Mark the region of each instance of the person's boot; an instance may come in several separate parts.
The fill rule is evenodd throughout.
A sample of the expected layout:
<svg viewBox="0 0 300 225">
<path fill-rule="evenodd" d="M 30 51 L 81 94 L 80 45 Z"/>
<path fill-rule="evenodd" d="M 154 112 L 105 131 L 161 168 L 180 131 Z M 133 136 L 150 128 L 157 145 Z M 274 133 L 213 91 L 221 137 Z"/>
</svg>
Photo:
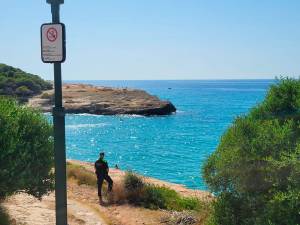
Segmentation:
<svg viewBox="0 0 300 225">
<path fill-rule="evenodd" d="M 103 205 L 104 203 L 103 198 L 102 200 L 102 196 L 99 196 L 99 205 Z"/>
<path fill-rule="evenodd" d="M 111 204 L 115 203 L 114 202 L 114 195 L 112 191 L 109 191 L 107 197 L 108 202 Z"/>
</svg>

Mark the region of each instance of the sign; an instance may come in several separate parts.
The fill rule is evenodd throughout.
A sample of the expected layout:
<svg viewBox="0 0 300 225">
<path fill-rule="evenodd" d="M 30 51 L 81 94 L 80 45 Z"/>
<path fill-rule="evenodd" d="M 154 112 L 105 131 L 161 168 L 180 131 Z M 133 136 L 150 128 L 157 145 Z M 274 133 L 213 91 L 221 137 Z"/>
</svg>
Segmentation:
<svg viewBox="0 0 300 225">
<path fill-rule="evenodd" d="M 43 24 L 41 27 L 41 57 L 43 62 L 45 63 L 64 62 L 65 60 L 65 28 L 64 24 L 60 23 L 46 23 L 48 24 Z"/>
</svg>

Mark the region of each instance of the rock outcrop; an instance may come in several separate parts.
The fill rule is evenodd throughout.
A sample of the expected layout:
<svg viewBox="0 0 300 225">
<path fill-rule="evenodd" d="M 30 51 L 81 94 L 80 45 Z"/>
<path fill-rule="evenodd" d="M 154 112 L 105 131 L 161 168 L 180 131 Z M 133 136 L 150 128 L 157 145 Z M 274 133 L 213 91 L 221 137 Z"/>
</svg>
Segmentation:
<svg viewBox="0 0 300 225">
<path fill-rule="evenodd" d="M 169 101 L 162 101 L 157 97 L 149 94 L 142 90 L 122 88 L 94 87 L 96 86 L 81 84 L 63 84 L 63 101 L 66 113 L 85 113 L 103 115 L 133 114 L 149 116 L 156 115 L 168 115 L 176 111 L 175 106 Z M 41 109 L 44 112 L 51 112 L 54 103 L 53 90 L 48 90 L 39 95 L 29 99 L 28 105 L 32 107 Z"/>
</svg>

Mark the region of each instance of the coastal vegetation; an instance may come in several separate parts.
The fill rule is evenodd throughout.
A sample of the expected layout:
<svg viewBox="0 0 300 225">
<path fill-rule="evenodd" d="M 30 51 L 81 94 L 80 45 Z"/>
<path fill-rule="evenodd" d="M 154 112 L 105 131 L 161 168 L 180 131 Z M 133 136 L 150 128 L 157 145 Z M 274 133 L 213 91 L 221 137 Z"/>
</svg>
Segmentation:
<svg viewBox="0 0 300 225">
<path fill-rule="evenodd" d="M 154 209 L 162 209 L 173 210 L 177 211 L 190 210 L 201 211 L 204 204 L 203 202 L 196 198 L 190 197 L 185 197 L 181 196 L 175 191 L 167 187 L 154 185 L 155 184 L 149 184 L 144 182 L 142 177 L 131 172 L 128 172 L 125 176 L 124 182 L 125 188 L 127 195 L 127 199 L 129 203 L 147 208 Z"/>
<path fill-rule="evenodd" d="M 255 107 L 246 115 L 238 117 L 222 137 L 218 148 L 208 159 L 203 168 L 204 178 L 210 190 L 217 195 L 212 205 L 212 213 L 209 224 L 218 225 L 288 225 L 300 224 L 300 101 L 300 80 L 287 78 L 283 78 L 270 87 L 265 99 L 262 103 Z"/>
<path fill-rule="evenodd" d="M 40 78 L 39 76 L 27 73 L 17 68 L 0 63 L 0 95 L 13 96 L 22 101 L 26 101 L 30 97 L 39 94 L 43 91 L 52 89 L 52 84 Z"/>
<path fill-rule="evenodd" d="M 113 197 L 108 196 L 110 203 L 116 203 L 120 204 L 124 203 L 128 203 L 133 205 L 156 210 L 159 209 L 163 209 L 177 211 L 182 211 L 186 210 L 199 212 L 203 212 L 203 216 L 207 214 L 207 204 L 195 197 L 184 197 L 180 195 L 175 191 L 167 187 L 146 183 L 141 176 L 131 172 L 126 172 L 125 176 L 121 183 L 115 182 L 114 187 Z M 75 179 L 78 185 L 88 185 L 96 188 L 97 182 L 95 175 L 93 173 L 82 166 L 71 163 L 67 163 L 67 177 L 70 179 Z M 106 189 L 108 187 L 103 187 Z"/>
<path fill-rule="evenodd" d="M 0 200 L 15 193 L 20 191 L 25 192 L 39 198 L 53 189 L 53 150 L 52 127 L 42 114 L 30 108 L 24 106 L 20 106 L 16 101 L 2 97 L 0 97 L 0 182 Z"/>
</svg>

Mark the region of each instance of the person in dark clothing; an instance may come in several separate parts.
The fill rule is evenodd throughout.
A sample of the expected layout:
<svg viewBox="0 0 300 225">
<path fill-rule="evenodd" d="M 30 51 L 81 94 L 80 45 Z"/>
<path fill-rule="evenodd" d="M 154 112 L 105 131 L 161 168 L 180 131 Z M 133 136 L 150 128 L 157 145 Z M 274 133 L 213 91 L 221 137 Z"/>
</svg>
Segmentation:
<svg viewBox="0 0 300 225">
<path fill-rule="evenodd" d="M 108 176 L 109 169 L 108 164 L 106 160 L 104 160 L 104 152 L 101 152 L 99 156 L 100 156 L 98 160 L 95 163 L 95 172 L 97 176 L 98 192 L 99 200 L 100 204 L 103 203 L 102 196 L 102 185 L 104 180 L 106 180 L 108 183 L 108 192 L 111 192 L 112 190 L 113 185 L 113 181 L 109 175 Z"/>
</svg>

